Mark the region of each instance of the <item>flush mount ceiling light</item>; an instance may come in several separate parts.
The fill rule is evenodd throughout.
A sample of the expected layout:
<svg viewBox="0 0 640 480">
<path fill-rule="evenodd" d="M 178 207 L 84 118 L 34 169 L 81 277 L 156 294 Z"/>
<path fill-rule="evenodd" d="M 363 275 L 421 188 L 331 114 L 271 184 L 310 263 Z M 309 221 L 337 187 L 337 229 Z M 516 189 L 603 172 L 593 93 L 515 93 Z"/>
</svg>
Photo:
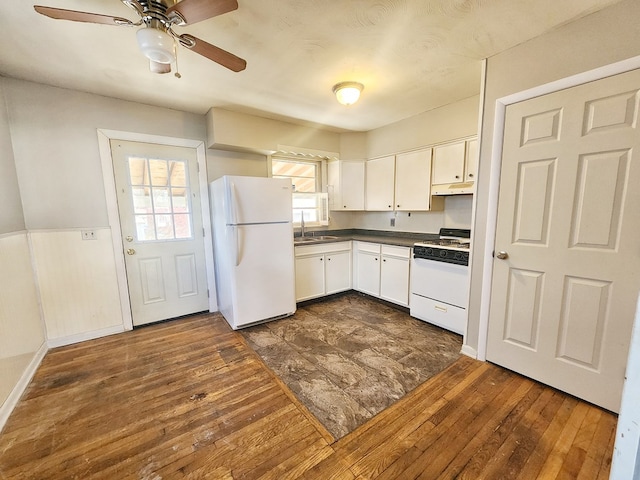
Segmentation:
<svg viewBox="0 0 640 480">
<path fill-rule="evenodd" d="M 342 82 L 337 84 L 333 87 L 333 91 L 336 96 L 338 102 L 344 105 L 348 106 L 354 104 L 359 98 L 364 86 L 363 84 L 356 82 L 348 81 L 350 82 Z"/>
</svg>

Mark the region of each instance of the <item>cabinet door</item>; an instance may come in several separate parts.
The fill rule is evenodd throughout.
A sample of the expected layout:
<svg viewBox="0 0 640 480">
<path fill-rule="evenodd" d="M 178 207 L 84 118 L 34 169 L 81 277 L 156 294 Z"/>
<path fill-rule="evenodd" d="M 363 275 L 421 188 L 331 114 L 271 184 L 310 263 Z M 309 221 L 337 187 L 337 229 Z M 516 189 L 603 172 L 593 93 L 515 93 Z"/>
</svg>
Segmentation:
<svg viewBox="0 0 640 480">
<path fill-rule="evenodd" d="M 427 211 L 430 209 L 431 171 L 431 155 L 432 151 L 430 148 L 423 150 L 396 155 L 395 166 L 395 210 L 404 211 Z"/>
<path fill-rule="evenodd" d="M 351 251 L 336 252 L 325 255 L 325 293 L 327 295 L 351 289 Z"/>
<path fill-rule="evenodd" d="M 381 272 L 380 277 L 380 297 L 384 299 L 404 306 L 408 306 L 409 300 L 409 270 L 410 260 L 407 258 L 399 258 L 388 256 L 382 256 Z"/>
<path fill-rule="evenodd" d="M 438 184 L 456 183 L 463 182 L 465 157 L 465 142 L 459 142 L 440 146 L 433 149 L 433 173 L 432 184 Z"/>
<path fill-rule="evenodd" d="M 346 210 L 364 210 L 365 190 L 365 168 L 364 161 L 343 161 L 341 167 L 341 190 L 342 202 L 341 209 Z"/>
<path fill-rule="evenodd" d="M 365 209 L 371 211 L 380 211 L 393 210 L 394 200 L 394 184 L 395 156 L 390 156 L 366 161 L 366 172 Z"/>
<path fill-rule="evenodd" d="M 341 210 L 343 203 L 342 199 L 341 168 L 340 161 L 327 162 L 327 188 L 329 199 L 329 206 L 330 210 Z"/>
<path fill-rule="evenodd" d="M 380 255 L 373 253 L 359 251 L 357 254 L 358 256 L 357 273 L 357 283 L 359 291 L 375 296 L 379 296 L 380 292 Z"/>
<path fill-rule="evenodd" d="M 478 163 L 478 139 L 474 139 L 466 142 L 467 144 L 466 148 L 465 175 L 465 181 L 474 181 L 476 175 Z"/>
<path fill-rule="evenodd" d="M 301 257 L 296 257 L 295 262 L 296 276 L 295 274 L 296 297 L 296 301 L 300 301 L 324 295 L 325 291 L 324 255 L 320 254 Z"/>
</svg>

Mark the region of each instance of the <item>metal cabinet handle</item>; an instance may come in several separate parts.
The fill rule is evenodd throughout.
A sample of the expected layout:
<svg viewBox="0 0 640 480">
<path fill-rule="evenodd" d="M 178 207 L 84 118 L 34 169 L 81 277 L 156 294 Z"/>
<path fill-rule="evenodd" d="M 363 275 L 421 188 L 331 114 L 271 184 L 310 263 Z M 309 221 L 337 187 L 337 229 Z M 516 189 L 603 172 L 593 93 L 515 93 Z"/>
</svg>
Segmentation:
<svg viewBox="0 0 640 480">
<path fill-rule="evenodd" d="M 504 260 L 510 257 L 506 251 L 499 251 L 496 256 L 499 259 Z"/>
</svg>

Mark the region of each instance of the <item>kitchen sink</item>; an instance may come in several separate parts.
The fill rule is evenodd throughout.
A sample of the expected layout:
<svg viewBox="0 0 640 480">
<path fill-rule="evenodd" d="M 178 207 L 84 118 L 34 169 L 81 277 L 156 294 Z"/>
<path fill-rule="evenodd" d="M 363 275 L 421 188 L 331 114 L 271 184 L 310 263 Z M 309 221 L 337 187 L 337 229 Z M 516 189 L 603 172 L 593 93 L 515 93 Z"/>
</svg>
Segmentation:
<svg viewBox="0 0 640 480">
<path fill-rule="evenodd" d="M 340 237 L 334 236 L 326 235 L 323 235 L 319 236 L 313 236 L 297 237 L 294 239 L 294 243 L 306 243 L 323 241 L 332 240 L 336 240 Z"/>
</svg>

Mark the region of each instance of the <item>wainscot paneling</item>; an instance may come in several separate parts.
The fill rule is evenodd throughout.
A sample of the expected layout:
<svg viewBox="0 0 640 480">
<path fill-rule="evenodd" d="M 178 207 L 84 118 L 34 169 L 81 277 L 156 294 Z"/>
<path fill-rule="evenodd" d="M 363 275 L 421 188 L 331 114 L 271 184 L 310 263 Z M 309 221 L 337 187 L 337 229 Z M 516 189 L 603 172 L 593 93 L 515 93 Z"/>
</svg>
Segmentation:
<svg viewBox="0 0 640 480">
<path fill-rule="evenodd" d="M 47 230 L 30 232 L 36 273 L 43 313 L 48 335 L 48 343 L 50 347 L 73 343 L 113 333 L 124 331 L 121 311 L 111 234 L 108 228 L 94 228 L 95 239 L 86 240 L 82 239 L 82 230 Z"/>
<path fill-rule="evenodd" d="M 22 231 L 0 236 L 0 430 L 41 360 L 45 347 L 45 334 L 38 303 L 26 232 Z"/>
</svg>

